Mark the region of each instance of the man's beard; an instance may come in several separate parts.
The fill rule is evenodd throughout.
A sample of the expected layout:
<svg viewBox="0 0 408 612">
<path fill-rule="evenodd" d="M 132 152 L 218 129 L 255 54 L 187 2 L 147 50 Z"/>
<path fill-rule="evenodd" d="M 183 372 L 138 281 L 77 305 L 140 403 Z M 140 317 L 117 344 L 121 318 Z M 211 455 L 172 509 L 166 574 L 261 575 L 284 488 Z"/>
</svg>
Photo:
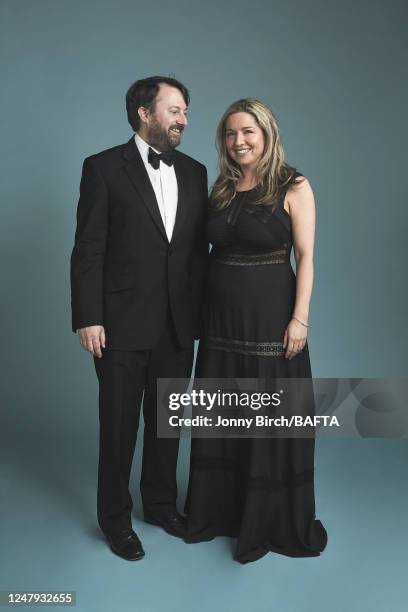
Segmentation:
<svg viewBox="0 0 408 612">
<path fill-rule="evenodd" d="M 179 126 L 176 124 L 170 126 L 168 131 L 163 128 L 159 122 L 156 119 L 149 128 L 148 133 L 148 141 L 151 146 L 163 152 L 172 150 L 180 144 L 183 127 Z M 176 128 L 180 129 L 180 134 L 171 133 L 171 128 Z"/>
</svg>

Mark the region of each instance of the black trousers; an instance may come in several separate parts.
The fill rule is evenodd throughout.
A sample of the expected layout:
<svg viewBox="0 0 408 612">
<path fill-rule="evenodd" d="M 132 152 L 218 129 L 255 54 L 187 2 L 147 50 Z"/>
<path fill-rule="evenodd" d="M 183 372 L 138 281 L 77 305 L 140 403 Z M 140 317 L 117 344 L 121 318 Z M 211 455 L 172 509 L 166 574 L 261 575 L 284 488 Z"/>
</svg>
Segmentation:
<svg viewBox="0 0 408 612">
<path fill-rule="evenodd" d="M 161 513 L 176 507 L 177 490 L 176 473 L 179 439 L 157 438 L 156 393 L 156 378 L 190 378 L 193 361 L 193 345 L 188 349 L 179 349 L 170 315 L 168 315 L 165 328 L 157 346 L 151 350 L 134 351 L 104 350 L 102 358 L 93 358 L 99 382 L 99 408 L 100 436 L 97 505 L 98 523 L 104 533 L 114 533 L 131 526 L 132 499 L 129 490 L 129 481 L 139 422 L 140 410 L 143 398 L 144 432 L 143 457 L 140 487 L 144 512 Z"/>
</svg>

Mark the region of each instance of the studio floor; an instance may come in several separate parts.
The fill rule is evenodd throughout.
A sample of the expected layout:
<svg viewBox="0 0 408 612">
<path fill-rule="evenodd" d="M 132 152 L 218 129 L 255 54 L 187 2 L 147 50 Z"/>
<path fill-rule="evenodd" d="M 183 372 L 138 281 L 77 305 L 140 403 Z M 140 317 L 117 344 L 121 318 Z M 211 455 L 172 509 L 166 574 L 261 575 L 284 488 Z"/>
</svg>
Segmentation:
<svg viewBox="0 0 408 612">
<path fill-rule="evenodd" d="M 140 448 L 136 454 L 132 476 L 135 505 L 133 524 L 144 545 L 146 556 L 141 562 L 127 562 L 111 553 L 96 525 L 94 513 L 97 459 L 97 440 L 73 440 L 62 434 L 51 442 L 41 439 L 26 445 L 22 439 L 7 448 L 7 457 L 3 458 L 1 517 L 1 589 L 19 591 L 76 591 L 76 610 L 83 612 L 126 611 L 207 612 L 241 611 L 314 612 L 402 612 L 406 610 L 407 488 L 406 470 L 408 446 L 403 440 L 319 439 L 316 446 L 316 494 L 317 516 L 327 528 L 329 540 L 326 550 L 320 557 L 295 559 L 271 553 L 255 563 L 243 566 L 232 560 L 234 539 L 220 538 L 207 543 L 189 545 L 142 521 L 138 487 Z M 184 500 L 190 440 L 183 438 L 181 444 L 179 464 L 180 509 Z"/>
</svg>

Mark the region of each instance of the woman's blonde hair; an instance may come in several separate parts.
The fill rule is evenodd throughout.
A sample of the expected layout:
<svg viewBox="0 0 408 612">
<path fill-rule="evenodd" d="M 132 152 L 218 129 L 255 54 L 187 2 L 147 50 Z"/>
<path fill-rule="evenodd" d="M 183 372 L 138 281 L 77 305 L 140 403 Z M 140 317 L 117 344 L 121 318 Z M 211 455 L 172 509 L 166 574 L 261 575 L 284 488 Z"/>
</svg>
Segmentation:
<svg viewBox="0 0 408 612">
<path fill-rule="evenodd" d="M 242 175 L 240 167 L 229 155 L 226 145 L 226 122 L 233 113 L 244 112 L 253 116 L 256 122 L 263 132 L 265 141 L 264 149 L 256 171 L 257 194 L 255 203 L 276 206 L 283 191 L 296 181 L 296 169 L 285 162 L 283 149 L 275 116 L 268 106 L 254 98 L 239 99 L 229 106 L 222 117 L 218 126 L 216 138 L 219 155 L 219 175 L 214 184 L 210 195 L 211 205 L 218 209 L 222 209 L 228 206 L 235 195 L 238 182 Z"/>
</svg>

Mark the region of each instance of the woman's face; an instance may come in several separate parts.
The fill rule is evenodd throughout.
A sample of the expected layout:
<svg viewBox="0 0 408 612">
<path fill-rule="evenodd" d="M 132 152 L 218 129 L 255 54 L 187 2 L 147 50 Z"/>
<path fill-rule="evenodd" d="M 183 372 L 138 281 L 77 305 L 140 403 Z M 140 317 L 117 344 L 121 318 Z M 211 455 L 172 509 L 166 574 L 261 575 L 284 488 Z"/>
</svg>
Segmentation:
<svg viewBox="0 0 408 612">
<path fill-rule="evenodd" d="M 244 169 L 255 169 L 263 153 L 265 141 L 263 132 L 252 115 L 245 112 L 238 112 L 229 116 L 226 122 L 226 144 L 227 150 L 232 159 Z"/>
</svg>

